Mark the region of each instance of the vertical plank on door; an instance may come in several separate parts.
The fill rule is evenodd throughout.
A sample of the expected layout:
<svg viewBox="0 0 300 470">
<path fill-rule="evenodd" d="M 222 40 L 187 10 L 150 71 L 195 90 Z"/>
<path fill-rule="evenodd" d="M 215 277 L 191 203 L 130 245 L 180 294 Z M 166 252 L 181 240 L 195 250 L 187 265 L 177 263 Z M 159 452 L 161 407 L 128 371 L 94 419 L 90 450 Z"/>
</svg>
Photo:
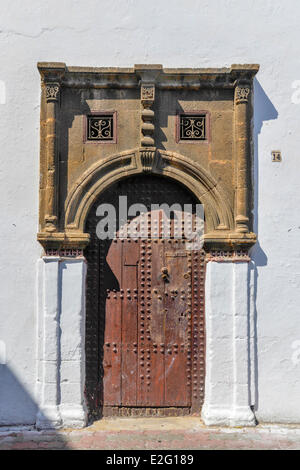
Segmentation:
<svg viewBox="0 0 300 470">
<path fill-rule="evenodd" d="M 103 370 L 103 405 L 121 405 L 121 361 L 122 351 L 121 328 L 121 300 L 120 296 L 121 274 L 122 245 L 120 239 L 115 239 L 111 244 L 107 256 L 107 263 L 116 279 L 118 287 L 108 291 L 105 306 L 105 320 L 104 343 Z"/>
<path fill-rule="evenodd" d="M 121 380 L 122 396 L 121 401 L 123 406 L 136 406 L 137 402 L 137 375 L 138 355 L 137 324 L 138 302 L 138 273 L 139 251 L 139 239 L 125 239 L 122 241 L 123 245 L 122 260 L 120 260 L 122 265 L 122 289 L 121 293 L 122 297 L 122 353 Z"/>
<path fill-rule="evenodd" d="M 190 353 L 190 334 L 191 300 L 191 277 L 188 254 L 185 249 L 185 244 L 183 240 L 168 240 L 165 253 L 165 265 L 169 272 L 168 280 L 165 285 L 165 307 L 166 311 L 165 332 L 166 351 L 165 356 L 165 406 L 190 406 L 191 402 L 190 382 L 187 378 L 189 373 L 188 360 Z"/>
<path fill-rule="evenodd" d="M 163 244 L 161 240 L 149 240 L 141 241 L 141 267 L 139 275 L 141 292 L 140 299 L 139 334 L 139 348 L 140 352 L 139 363 L 139 376 L 138 403 L 140 406 L 159 407 L 164 405 L 164 341 L 163 318 L 163 284 L 161 278 L 161 268 L 163 260 Z"/>
</svg>

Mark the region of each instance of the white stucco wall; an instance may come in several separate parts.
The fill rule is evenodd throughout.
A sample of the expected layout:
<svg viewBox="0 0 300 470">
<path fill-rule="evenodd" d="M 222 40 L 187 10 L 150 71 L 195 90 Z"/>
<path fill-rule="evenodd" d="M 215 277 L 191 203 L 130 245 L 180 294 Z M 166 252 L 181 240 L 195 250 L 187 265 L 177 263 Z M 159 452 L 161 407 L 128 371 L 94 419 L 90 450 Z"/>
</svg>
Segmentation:
<svg viewBox="0 0 300 470">
<path fill-rule="evenodd" d="M 299 171 L 300 125 L 300 95 L 292 85 L 300 87 L 299 34 L 300 3 L 296 0 L 257 0 L 245 2 L 238 0 L 113 0 L 109 2 L 101 0 L 60 0 L 44 1 L 2 0 L 0 19 L 0 138 L 1 160 L 0 172 L 1 238 L 0 289 L 0 339 L 6 343 L 6 365 L 0 365 L 0 420 L 1 424 L 34 423 L 36 414 L 34 396 L 36 373 L 35 352 L 36 324 L 36 261 L 42 251 L 36 240 L 38 207 L 39 119 L 40 78 L 36 66 L 37 61 L 62 61 L 69 65 L 102 66 L 131 66 L 136 63 L 161 63 L 166 67 L 189 67 L 228 66 L 233 63 L 257 63 L 261 65 L 255 87 L 254 145 L 255 155 L 255 224 L 260 244 L 253 249 L 253 258 L 256 266 L 252 273 L 254 280 L 253 292 L 255 301 L 253 312 L 256 318 L 257 350 L 253 355 L 257 363 L 256 415 L 260 420 L 300 422 L 300 340 L 299 306 L 300 302 L 300 194 Z M 271 150 L 282 150 L 283 163 L 271 163 Z"/>
</svg>

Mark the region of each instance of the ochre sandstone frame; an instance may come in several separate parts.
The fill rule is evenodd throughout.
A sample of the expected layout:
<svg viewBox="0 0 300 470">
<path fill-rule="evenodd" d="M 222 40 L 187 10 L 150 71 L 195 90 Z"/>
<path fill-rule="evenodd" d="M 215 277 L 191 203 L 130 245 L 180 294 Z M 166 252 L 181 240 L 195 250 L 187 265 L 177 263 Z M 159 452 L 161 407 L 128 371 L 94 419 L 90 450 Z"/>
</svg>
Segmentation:
<svg viewBox="0 0 300 470">
<path fill-rule="evenodd" d="M 252 205 L 251 150 L 252 80 L 259 67 L 255 65 L 233 65 L 229 68 L 213 69 L 165 69 L 160 65 L 137 65 L 133 68 L 98 68 L 68 67 L 62 63 L 39 63 L 38 67 L 42 78 L 41 127 L 41 163 L 40 210 L 38 239 L 45 249 L 83 249 L 88 243 L 90 235 L 83 230 L 89 209 L 101 191 L 120 178 L 145 172 L 151 172 L 175 179 L 188 187 L 205 206 L 207 225 L 205 236 L 205 248 L 217 250 L 246 250 L 255 243 L 256 237 L 252 230 L 251 209 Z M 71 132 L 64 125 L 66 120 L 72 120 L 66 110 L 66 104 L 74 110 L 74 114 L 83 116 L 94 111 L 118 112 L 118 126 L 127 127 L 125 140 L 118 130 L 118 141 L 114 145 L 105 145 L 105 151 L 89 158 L 86 148 L 90 143 L 72 142 Z M 165 116 L 161 116 L 161 112 L 168 113 L 168 106 L 164 107 L 164 94 L 174 97 L 174 110 L 170 108 L 170 114 L 178 115 L 178 105 L 187 104 L 183 112 L 192 112 L 196 109 L 205 109 L 211 118 L 209 124 L 213 137 L 209 143 L 206 157 L 202 156 L 203 142 L 197 145 L 193 142 L 173 142 L 170 136 L 162 146 L 159 137 L 161 126 L 165 126 Z M 71 134 L 67 145 L 63 144 L 67 130 Z M 176 123 L 173 119 L 169 132 L 174 134 Z M 124 107 L 129 106 L 128 119 L 124 118 Z M 222 153 L 222 141 L 228 155 Z M 120 103 L 122 111 L 115 108 Z M 72 121 L 67 126 L 72 129 Z M 137 121 L 140 127 L 137 134 Z"/>
<path fill-rule="evenodd" d="M 205 232 L 206 269 L 205 286 L 205 336 L 206 340 L 205 397 L 201 415 L 206 425 L 252 426 L 256 423 L 254 414 L 255 396 L 251 385 L 255 370 L 252 350 L 254 323 L 251 306 L 251 262 L 248 252 L 256 241 L 252 217 L 252 106 L 253 78 L 259 69 L 259 65 L 233 65 L 229 68 L 211 69 L 171 69 L 156 65 L 136 65 L 132 68 L 104 68 L 68 67 L 62 63 L 38 63 L 42 81 L 41 109 L 40 195 L 38 239 L 46 253 L 38 260 L 37 363 L 37 394 L 39 405 L 36 424 L 38 428 L 85 426 L 88 417 L 85 394 L 86 262 L 83 251 L 91 239 L 85 225 L 90 210 L 102 191 L 123 178 L 141 174 L 152 174 L 175 180 L 189 189 L 204 206 L 206 227 Z M 93 145 L 83 140 L 85 116 L 94 112 L 117 113 L 116 143 Z M 203 109 L 209 116 L 210 137 L 207 142 L 176 141 L 177 113 L 192 113 Z"/>
</svg>

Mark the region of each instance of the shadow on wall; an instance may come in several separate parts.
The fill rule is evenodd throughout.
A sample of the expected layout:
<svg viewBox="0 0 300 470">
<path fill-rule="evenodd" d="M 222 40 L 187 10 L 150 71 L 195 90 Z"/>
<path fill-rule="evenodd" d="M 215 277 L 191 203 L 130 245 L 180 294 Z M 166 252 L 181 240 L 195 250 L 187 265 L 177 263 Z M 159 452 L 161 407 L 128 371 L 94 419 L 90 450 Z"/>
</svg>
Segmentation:
<svg viewBox="0 0 300 470">
<path fill-rule="evenodd" d="M 278 118 L 278 112 L 264 91 L 257 79 L 255 77 L 254 82 L 254 115 L 253 119 L 254 129 L 254 157 L 253 180 L 254 197 L 253 220 L 254 232 L 259 236 L 259 217 L 258 213 L 259 199 L 259 173 L 258 150 L 258 140 L 265 121 L 274 120 Z M 267 256 L 260 245 L 259 240 L 252 249 L 251 252 L 250 274 L 251 278 L 250 289 L 252 290 L 249 297 L 252 304 L 250 307 L 252 322 L 249 326 L 250 330 L 250 336 L 254 345 L 250 345 L 249 351 L 252 348 L 252 360 L 249 362 L 253 364 L 253 369 L 250 373 L 252 386 L 251 401 L 255 411 L 258 409 L 259 400 L 258 387 L 258 378 L 257 329 L 257 315 L 256 300 L 257 296 L 258 272 L 257 267 L 262 267 L 267 265 L 268 260 Z M 265 158 L 265 155 L 261 155 L 260 158 Z"/>
<path fill-rule="evenodd" d="M 257 79 L 255 77 L 254 82 L 254 115 L 253 119 L 254 129 L 254 170 L 253 174 L 254 182 L 254 208 L 253 212 L 254 218 L 254 230 L 257 235 L 259 231 L 258 210 L 258 202 L 259 176 L 258 151 L 258 137 L 262 129 L 264 121 L 274 120 L 278 118 L 278 113 L 274 106 L 264 91 Z M 256 253 L 257 259 L 257 265 L 262 266 L 266 265 L 266 256 L 262 253 Z M 262 251 L 260 247 L 258 251 Z M 262 159 L 265 156 L 261 156 Z"/>
<path fill-rule="evenodd" d="M 10 447 L 10 443 L 13 448 L 18 448 L 18 442 L 24 450 L 26 448 L 21 435 L 21 429 L 28 428 L 37 431 L 34 426 L 35 424 L 35 417 L 39 408 L 36 402 L 7 365 L 0 363 L 0 450 Z M 66 441 L 61 434 L 52 429 L 51 432 L 51 440 L 55 440 L 55 445 L 67 449 L 67 445 Z M 2 442 L 1 435 L 2 428 L 6 432 L 10 432 L 11 428 L 14 432 L 13 437 L 15 442 Z M 14 429 L 20 426 L 20 438 L 18 441 L 18 430 Z M 30 445 L 30 439 L 27 433 L 27 441 Z M 46 447 L 51 448 L 50 445 L 45 443 Z M 43 447 L 43 443 L 41 439 L 41 447 Z"/>
</svg>

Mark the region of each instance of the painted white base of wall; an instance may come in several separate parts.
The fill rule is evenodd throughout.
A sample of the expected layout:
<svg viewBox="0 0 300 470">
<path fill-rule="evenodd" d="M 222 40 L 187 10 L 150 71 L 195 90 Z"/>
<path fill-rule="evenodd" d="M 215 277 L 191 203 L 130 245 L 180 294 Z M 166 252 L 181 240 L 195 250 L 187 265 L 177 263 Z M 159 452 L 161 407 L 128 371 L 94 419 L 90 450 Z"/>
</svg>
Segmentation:
<svg viewBox="0 0 300 470">
<path fill-rule="evenodd" d="M 86 266 L 84 259 L 68 259 L 56 257 L 44 257 L 38 261 L 38 302 L 39 306 L 38 339 L 38 367 L 37 394 L 40 408 L 37 415 L 37 428 L 41 429 L 67 427 L 83 427 L 87 420 L 87 412 L 84 397 L 85 375 L 85 288 Z M 205 295 L 206 299 L 206 368 L 205 401 L 202 412 L 202 417 L 206 425 L 248 426 L 255 425 L 255 417 L 250 407 L 249 294 L 249 262 L 209 262 L 207 266 Z"/>
<path fill-rule="evenodd" d="M 256 422 L 255 417 L 250 407 L 250 380 L 249 295 L 249 262 L 210 262 L 207 264 L 205 293 L 206 309 L 206 364 L 205 401 L 202 410 L 202 419 L 206 425 L 249 426 L 254 426 Z"/>
<path fill-rule="evenodd" d="M 86 264 L 83 258 L 70 259 L 56 257 L 43 257 L 38 262 L 38 303 L 39 307 L 38 318 L 38 358 L 37 397 L 39 405 L 36 424 L 37 428 L 41 429 L 67 427 L 82 427 L 86 425 L 87 419 L 87 412 L 84 399 L 85 367 L 85 290 Z"/>
</svg>

